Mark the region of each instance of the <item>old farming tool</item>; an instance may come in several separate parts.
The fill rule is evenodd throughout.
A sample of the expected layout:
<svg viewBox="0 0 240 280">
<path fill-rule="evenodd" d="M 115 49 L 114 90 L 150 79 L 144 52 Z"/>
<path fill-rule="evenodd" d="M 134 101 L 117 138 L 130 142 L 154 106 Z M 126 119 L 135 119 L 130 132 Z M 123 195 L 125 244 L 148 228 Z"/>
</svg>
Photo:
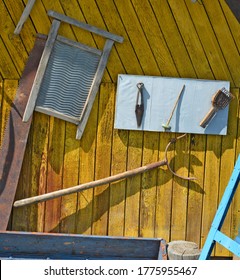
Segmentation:
<svg viewBox="0 0 240 280">
<path fill-rule="evenodd" d="M 74 193 L 82 191 L 88 189 L 107 184 L 134 176 L 156 168 L 162 166 L 167 165 L 168 169 L 173 175 L 185 180 L 196 180 L 196 177 L 184 177 L 177 174 L 171 169 L 168 159 L 167 154 L 168 149 L 170 145 L 174 143 L 178 140 L 186 136 L 185 134 L 172 139 L 171 139 L 166 147 L 165 152 L 165 156 L 164 160 L 152 163 L 141 167 L 111 176 L 101 179 L 72 187 L 36 196 L 19 200 L 14 202 L 14 207 L 19 207 L 38 203 Z"/>
<path fill-rule="evenodd" d="M 137 122 L 137 126 L 140 127 L 140 125 L 141 125 L 144 112 L 144 107 L 143 90 L 144 84 L 142 83 L 138 83 L 137 86 L 138 90 L 136 104 L 135 111 Z"/>
<path fill-rule="evenodd" d="M 202 120 L 200 123 L 200 126 L 204 128 L 209 124 L 216 114 L 218 110 L 221 110 L 228 106 L 230 102 L 234 97 L 232 94 L 223 87 L 221 90 L 219 90 L 213 95 L 212 100 L 212 106 L 208 113 L 206 115 Z"/>
<path fill-rule="evenodd" d="M 171 114 L 166 124 L 162 124 L 162 127 L 166 130 L 164 131 L 168 130 L 171 130 L 171 126 L 169 125 L 175 110 L 178 103 L 183 92 L 185 88 L 185 86 L 184 84 L 178 96 L 173 108 L 171 112 Z"/>
</svg>

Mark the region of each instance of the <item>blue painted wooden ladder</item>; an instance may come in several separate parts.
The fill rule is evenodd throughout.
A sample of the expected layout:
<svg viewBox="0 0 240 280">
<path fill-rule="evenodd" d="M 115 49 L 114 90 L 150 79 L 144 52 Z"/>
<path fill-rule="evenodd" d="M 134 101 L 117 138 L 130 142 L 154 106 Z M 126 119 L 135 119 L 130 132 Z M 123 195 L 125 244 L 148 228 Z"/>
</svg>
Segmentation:
<svg viewBox="0 0 240 280">
<path fill-rule="evenodd" d="M 240 155 L 239 155 L 233 171 L 231 177 L 227 186 L 224 193 L 213 221 L 205 243 L 202 250 L 200 255 L 199 260 L 205 260 L 209 258 L 216 242 L 217 242 L 223 246 L 237 256 L 240 257 L 240 244 L 230 238 L 224 234 L 220 231 L 225 218 L 234 195 L 239 183 L 240 177 Z"/>
</svg>

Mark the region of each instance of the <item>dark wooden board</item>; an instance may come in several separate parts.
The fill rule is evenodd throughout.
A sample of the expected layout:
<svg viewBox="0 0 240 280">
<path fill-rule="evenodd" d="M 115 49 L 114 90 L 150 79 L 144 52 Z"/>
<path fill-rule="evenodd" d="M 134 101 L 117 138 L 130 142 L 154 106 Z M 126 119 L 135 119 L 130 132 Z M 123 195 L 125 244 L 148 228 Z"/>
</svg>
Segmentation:
<svg viewBox="0 0 240 280">
<path fill-rule="evenodd" d="M 121 237 L 99 236 L 94 236 L 71 234 L 36 233 L 22 232 L 0 232 L 0 258 L 13 258 L 62 259 L 127 259 L 131 260 L 157 259 L 166 258 L 165 251 L 165 240 L 158 238 L 131 238 Z"/>
<path fill-rule="evenodd" d="M 1 162 L 0 160 L 0 230 L 6 230 L 7 228 L 16 191 L 20 174 L 27 142 L 29 132 L 31 124 L 31 119 L 25 123 L 22 122 L 22 118 L 28 98 L 37 69 L 45 43 L 45 41 L 37 37 L 35 45 L 29 57 L 18 88 L 15 99 L 12 105 L 8 121 L 7 122 L 0 153 Z"/>
</svg>

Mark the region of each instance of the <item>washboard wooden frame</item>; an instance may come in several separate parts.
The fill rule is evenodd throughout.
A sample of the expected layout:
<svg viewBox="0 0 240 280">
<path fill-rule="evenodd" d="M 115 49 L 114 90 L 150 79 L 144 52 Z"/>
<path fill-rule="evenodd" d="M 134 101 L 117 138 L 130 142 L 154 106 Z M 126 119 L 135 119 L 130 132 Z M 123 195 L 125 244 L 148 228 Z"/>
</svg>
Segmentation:
<svg viewBox="0 0 240 280">
<path fill-rule="evenodd" d="M 34 110 L 71 122 L 77 125 L 76 139 L 81 139 L 83 133 L 89 117 L 94 101 L 102 79 L 107 63 L 114 42 L 123 43 L 123 37 L 119 36 L 85 23 L 81 22 L 62 14 L 49 10 L 48 15 L 53 18 L 53 21 L 51 27 L 41 59 L 28 101 L 23 117 L 23 122 L 27 122 L 30 118 Z M 99 60 L 85 102 L 79 117 L 72 117 L 52 109 L 36 106 L 36 103 L 48 64 L 55 45 L 60 42 L 93 54 L 99 56 Z M 105 44 L 102 50 L 97 49 L 78 42 L 73 41 L 59 35 L 58 32 L 61 22 L 67 23 L 103 37 L 106 39 Z"/>
</svg>

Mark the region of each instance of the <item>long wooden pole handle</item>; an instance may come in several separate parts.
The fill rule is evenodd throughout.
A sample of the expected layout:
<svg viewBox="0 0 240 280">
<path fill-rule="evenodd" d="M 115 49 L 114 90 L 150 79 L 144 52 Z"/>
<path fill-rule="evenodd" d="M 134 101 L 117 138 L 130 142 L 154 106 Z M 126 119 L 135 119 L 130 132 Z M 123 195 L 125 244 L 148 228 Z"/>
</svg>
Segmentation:
<svg viewBox="0 0 240 280">
<path fill-rule="evenodd" d="M 217 110 L 215 107 L 211 107 L 211 108 L 204 118 L 202 120 L 200 123 L 200 126 L 204 128 L 207 126 L 207 125 L 211 120 L 214 116 Z"/>
<path fill-rule="evenodd" d="M 107 184 L 137 175 L 156 168 L 167 164 L 166 160 L 156 162 L 141 167 L 111 176 L 105 178 L 90 182 L 79 185 L 65 189 L 59 190 L 44 194 L 16 201 L 15 200 L 14 207 L 19 207 L 33 204 L 41 202 L 60 197 L 66 195 L 82 191 L 88 189 Z"/>
</svg>

